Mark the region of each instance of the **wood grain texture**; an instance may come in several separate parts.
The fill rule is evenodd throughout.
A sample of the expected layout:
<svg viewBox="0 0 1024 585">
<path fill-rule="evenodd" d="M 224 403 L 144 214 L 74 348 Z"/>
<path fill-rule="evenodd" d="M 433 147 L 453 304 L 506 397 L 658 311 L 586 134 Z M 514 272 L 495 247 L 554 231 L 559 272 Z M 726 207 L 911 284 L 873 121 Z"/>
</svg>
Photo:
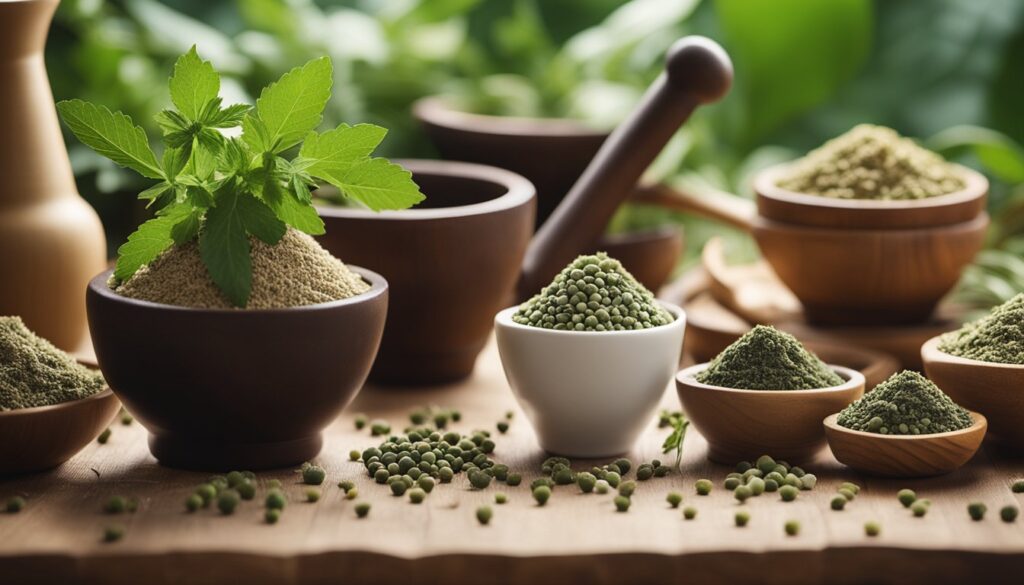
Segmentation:
<svg viewBox="0 0 1024 585">
<path fill-rule="evenodd" d="M 7 583 L 356 583 L 570 583 L 754 581 L 764 583 L 905 583 L 911 580 L 1013 582 L 1024 568 L 1024 523 L 1003 524 L 992 514 L 983 522 L 970 522 L 965 509 L 967 501 L 984 500 L 992 512 L 1007 504 L 1024 505 L 1024 498 L 1010 493 L 1011 480 L 1024 476 L 1024 463 L 983 450 L 965 468 L 941 478 L 909 481 L 868 478 L 841 466 L 824 450 L 808 468 L 820 477 L 818 487 L 786 505 L 768 493 L 747 503 L 752 523 L 741 530 L 732 525 L 738 505 L 720 485 L 729 468 L 707 462 L 705 441 L 692 429 L 687 438 L 681 473 L 640 483 L 629 513 L 614 513 L 610 495 L 581 495 L 571 487 L 557 488 L 546 508 L 535 507 L 526 488 L 544 457 L 505 383 L 492 343 L 485 350 L 474 376 L 462 384 L 417 391 L 368 388 L 328 430 L 320 461 L 329 473 L 318 504 L 301 503 L 297 476 L 290 470 L 259 473 L 259 479 L 281 478 L 292 499 L 278 526 L 263 525 L 260 504 L 245 501 L 234 516 L 222 517 L 209 509 L 190 516 L 183 509 L 183 500 L 208 474 L 168 470 L 157 465 L 147 450 L 142 427 L 115 425 L 108 445 L 93 445 L 56 471 L 0 482 L 0 497 L 23 493 L 29 504 L 19 515 L 0 515 L 0 581 Z M 450 485 L 439 485 L 420 507 L 372 482 L 346 454 L 378 442 L 352 427 L 352 414 L 360 411 L 402 425 L 409 410 L 425 403 L 458 407 L 464 415 L 457 429 L 491 428 L 507 409 L 517 412 L 508 435 L 497 436 L 496 458 L 525 473 L 523 486 L 470 491 L 463 476 Z M 927 517 L 915 518 L 894 499 L 897 489 L 911 487 L 934 502 Z M 350 478 L 373 508 L 369 518 L 359 521 L 335 483 Z M 635 462 L 661 456 L 659 446 L 665 434 L 652 423 L 630 456 Z M 113 493 L 141 498 L 141 509 L 133 515 L 108 517 L 99 508 Z M 842 513 L 829 510 L 829 502 L 840 481 L 855 481 L 864 488 Z M 688 523 L 663 500 L 669 490 L 679 490 L 700 513 Z M 509 504 L 495 506 L 491 526 L 478 526 L 473 514 L 477 506 L 491 502 L 498 489 L 509 494 Z M 99 542 L 103 526 L 120 521 L 128 528 L 124 541 L 112 545 Z M 708 498 L 694 495 L 693 482 L 702 476 L 714 480 L 716 488 Z M 874 540 L 863 535 L 863 524 L 870 519 L 882 523 L 882 534 Z M 794 518 L 804 527 L 798 537 L 785 537 L 782 524 Z M 666 389 L 663 406 L 679 408 L 674 390 Z"/>
</svg>

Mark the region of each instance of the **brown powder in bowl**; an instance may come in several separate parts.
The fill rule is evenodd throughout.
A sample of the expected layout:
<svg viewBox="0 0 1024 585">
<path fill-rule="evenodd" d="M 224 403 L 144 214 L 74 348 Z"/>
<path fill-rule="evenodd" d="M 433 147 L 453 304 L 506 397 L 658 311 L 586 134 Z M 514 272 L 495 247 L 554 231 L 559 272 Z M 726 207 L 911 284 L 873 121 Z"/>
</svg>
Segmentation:
<svg viewBox="0 0 1024 585">
<path fill-rule="evenodd" d="M 250 236 L 252 271 L 252 290 L 246 309 L 277 309 L 316 304 L 348 298 L 367 291 L 371 287 L 362 278 L 325 250 L 311 236 L 289 228 L 281 241 L 272 246 Z M 116 293 L 129 298 L 185 307 L 227 309 L 234 307 L 211 279 L 201 258 L 197 241 L 170 248 L 149 265 L 141 268 L 131 278 L 117 286 L 110 286 Z"/>
</svg>

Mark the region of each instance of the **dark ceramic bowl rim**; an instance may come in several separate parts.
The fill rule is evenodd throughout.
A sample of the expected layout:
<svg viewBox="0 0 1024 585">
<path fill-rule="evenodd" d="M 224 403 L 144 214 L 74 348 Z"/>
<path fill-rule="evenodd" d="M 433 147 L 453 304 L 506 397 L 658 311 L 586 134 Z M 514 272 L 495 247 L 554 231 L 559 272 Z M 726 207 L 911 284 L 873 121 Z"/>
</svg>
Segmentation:
<svg viewBox="0 0 1024 585">
<path fill-rule="evenodd" d="M 519 305 L 506 308 L 497 313 L 494 320 L 495 326 L 524 331 L 537 335 L 560 336 L 566 338 L 578 338 L 582 337 L 593 338 L 619 336 L 629 336 L 650 335 L 655 332 L 659 332 L 674 327 L 686 327 L 686 313 L 681 307 L 661 300 L 657 300 L 658 304 L 675 317 L 673 321 L 664 325 L 639 330 L 605 331 L 574 331 L 547 329 L 519 324 L 513 321 L 511 317 L 518 309 Z"/>
<path fill-rule="evenodd" d="M 561 137 L 608 137 L 612 131 L 593 127 L 581 121 L 568 118 L 543 118 L 516 116 L 502 116 L 472 113 L 457 109 L 450 104 L 443 96 L 427 96 L 416 101 L 413 105 L 414 116 L 421 121 L 435 125 L 474 134 L 516 136 Z"/>
<path fill-rule="evenodd" d="M 414 173 L 429 174 L 455 180 L 468 179 L 487 182 L 505 188 L 506 192 L 492 199 L 467 205 L 422 209 L 412 208 L 403 210 L 375 212 L 365 209 L 347 207 L 318 205 L 317 210 L 323 218 L 343 217 L 387 221 L 399 220 L 403 221 L 428 220 L 488 214 L 503 211 L 524 205 L 535 196 L 536 190 L 532 183 L 524 177 L 511 171 L 492 166 L 466 162 L 425 159 L 392 159 L 396 163 Z"/>
<path fill-rule="evenodd" d="M 1013 371 L 1024 373 L 1024 365 L 982 361 L 953 355 L 940 350 L 938 346 L 942 337 L 946 334 L 941 334 L 929 339 L 922 344 L 921 351 L 922 362 L 936 362 L 931 357 L 933 353 L 938 355 L 947 363 L 954 366 L 965 366 L 980 367 Z"/>
<path fill-rule="evenodd" d="M 930 439 L 942 438 L 977 432 L 980 427 L 987 426 L 987 418 L 979 412 L 967 410 L 971 417 L 972 424 L 966 428 L 947 432 L 912 435 L 887 435 L 851 429 L 839 425 L 837 421 L 839 413 L 834 413 L 823 419 L 823 426 L 834 431 L 844 433 L 857 438 L 869 438 L 879 440 L 911 442 Z"/>
<path fill-rule="evenodd" d="M 845 380 L 843 384 L 830 387 L 798 390 L 763 390 L 730 388 L 705 384 L 696 380 L 696 375 L 708 367 L 711 362 L 705 362 L 682 369 L 675 376 L 677 383 L 684 384 L 694 389 L 725 393 L 768 396 L 781 396 L 840 393 L 855 389 L 858 385 L 865 386 L 864 376 L 859 371 L 842 366 L 827 363 L 826 366 Z"/>
<path fill-rule="evenodd" d="M 61 402 L 55 404 L 4 411 L 0 411 L 0 420 L 11 419 L 20 416 L 30 416 L 46 412 L 76 407 L 87 403 L 91 401 L 98 401 L 108 399 L 114 395 L 110 387 L 105 385 L 100 391 L 80 399 Z"/>
<path fill-rule="evenodd" d="M 965 188 L 946 194 L 922 199 L 904 200 L 842 199 L 788 190 L 777 185 L 779 176 L 794 163 L 790 161 L 769 167 L 759 172 L 754 179 L 754 189 L 758 196 L 793 204 L 811 207 L 857 211 L 894 210 L 921 210 L 955 205 L 983 197 L 988 192 L 988 181 L 983 175 L 967 167 L 955 163 L 951 163 L 965 178 Z"/>
<path fill-rule="evenodd" d="M 113 270 L 105 270 L 93 278 L 88 285 L 90 291 L 110 301 L 134 306 L 144 309 L 149 309 L 196 314 L 219 315 L 237 315 L 230 318 L 246 318 L 245 315 L 281 315 L 322 311 L 328 311 L 349 305 L 359 304 L 384 294 L 388 287 L 387 281 L 381 275 L 367 269 L 353 265 L 346 265 L 349 269 L 358 274 L 372 286 L 368 291 L 348 298 L 316 304 L 276 309 L 220 309 L 187 307 L 140 300 L 119 295 L 108 287 L 107 282 Z"/>
</svg>

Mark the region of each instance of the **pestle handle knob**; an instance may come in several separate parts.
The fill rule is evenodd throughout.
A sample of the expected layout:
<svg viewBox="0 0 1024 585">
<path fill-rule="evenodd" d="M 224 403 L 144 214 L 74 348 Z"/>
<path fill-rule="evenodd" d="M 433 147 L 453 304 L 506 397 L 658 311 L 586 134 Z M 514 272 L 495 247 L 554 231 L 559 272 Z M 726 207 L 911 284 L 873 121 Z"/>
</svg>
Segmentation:
<svg viewBox="0 0 1024 585">
<path fill-rule="evenodd" d="M 727 93 L 732 83 L 733 67 L 727 54 L 717 43 L 705 37 L 689 36 L 678 40 L 667 53 L 665 71 L 649 88 L 636 108 L 612 133 L 555 211 L 537 233 L 527 250 L 517 291 L 518 300 L 524 300 L 544 286 L 566 265 L 578 255 L 592 251 L 619 205 L 629 197 L 643 173 L 697 106 L 717 101 Z"/>
</svg>

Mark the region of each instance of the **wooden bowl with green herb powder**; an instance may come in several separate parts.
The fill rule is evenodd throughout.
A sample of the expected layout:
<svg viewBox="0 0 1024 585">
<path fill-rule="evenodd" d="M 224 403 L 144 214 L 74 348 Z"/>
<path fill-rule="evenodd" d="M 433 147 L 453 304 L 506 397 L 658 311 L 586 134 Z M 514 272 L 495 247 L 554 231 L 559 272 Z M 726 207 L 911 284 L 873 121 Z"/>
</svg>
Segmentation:
<svg viewBox="0 0 1024 585">
<path fill-rule="evenodd" d="M 839 412 L 824 419 L 824 426 L 830 447 L 839 461 L 855 469 L 876 475 L 896 477 L 920 477 L 938 475 L 954 471 L 971 459 L 980 446 L 987 428 L 986 418 L 981 414 L 969 411 L 956 403 L 934 383 L 917 372 L 905 370 L 894 375 Z"/>
<path fill-rule="evenodd" d="M 966 408 L 982 413 L 988 420 L 991 435 L 1004 445 L 1018 452 L 1024 452 L 1024 294 L 1019 294 L 980 319 L 965 325 L 961 329 L 929 340 L 922 346 L 921 353 L 927 375 L 954 400 Z"/>
<path fill-rule="evenodd" d="M 52 468 L 66 461 L 99 435 L 112 422 L 121 404 L 105 383 L 101 375 L 78 363 L 70 356 L 28 330 L 19 317 L 0 317 L 0 475 L 30 472 Z"/>
<path fill-rule="evenodd" d="M 857 371 L 844 367 L 825 364 L 790 335 L 768 326 L 757 326 L 724 350 L 710 362 L 686 368 L 676 375 L 676 386 L 683 408 L 696 428 L 709 443 L 709 459 L 725 463 L 754 458 L 767 451 L 791 461 L 808 461 L 826 445 L 821 421 L 824 417 L 847 405 L 862 395 L 864 390 L 864 376 Z"/>
</svg>

